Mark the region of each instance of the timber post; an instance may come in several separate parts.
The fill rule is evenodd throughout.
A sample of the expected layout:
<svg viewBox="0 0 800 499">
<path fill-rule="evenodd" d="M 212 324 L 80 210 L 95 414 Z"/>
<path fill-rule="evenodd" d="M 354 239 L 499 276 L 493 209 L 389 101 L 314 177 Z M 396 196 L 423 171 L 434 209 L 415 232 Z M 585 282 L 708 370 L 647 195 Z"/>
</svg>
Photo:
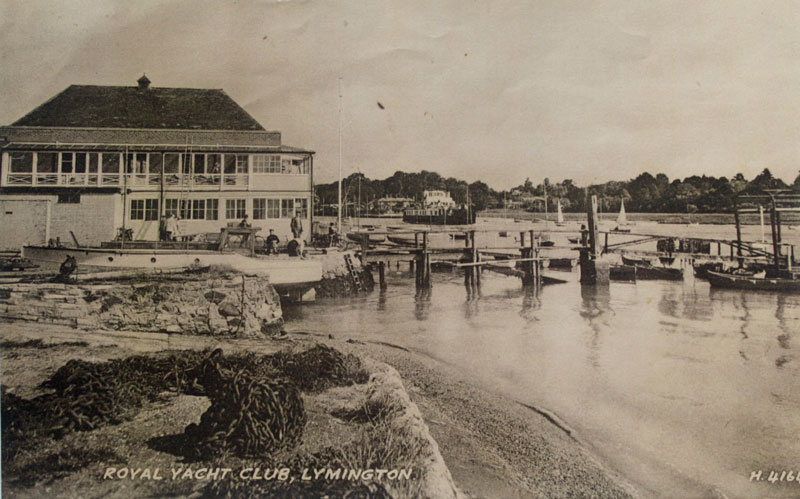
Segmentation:
<svg viewBox="0 0 800 499">
<path fill-rule="evenodd" d="M 734 214 L 736 230 L 736 246 L 737 248 L 736 253 L 739 258 L 738 263 L 739 268 L 743 267 L 742 250 L 742 246 L 741 231 L 739 213 L 735 197 L 734 199 Z M 733 246 L 731 246 L 731 258 L 733 258 Z"/>
<path fill-rule="evenodd" d="M 366 269 L 368 252 L 369 250 L 369 235 L 362 233 L 361 236 L 361 263 L 362 267 Z"/>
<path fill-rule="evenodd" d="M 771 226 L 771 231 L 773 242 L 774 266 L 775 276 L 777 277 L 780 273 L 780 240 L 776 226 L 777 216 L 777 209 L 775 200 L 773 196 L 771 196 L 770 222 Z"/>
<path fill-rule="evenodd" d="M 428 250 L 428 232 L 423 232 L 423 243 L 424 265 L 424 287 L 429 288 L 431 287 L 431 269 L 430 254 Z"/>
<path fill-rule="evenodd" d="M 387 289 L 387 285 L 385 277 L 385 269 L 386 265 L 384 261 L 379 262 L 379 282 L 380 288 L 381 290 L 385 290 Z"/>
<path fill-rule="evenodd" d="M 593 285 L 597 283 L 597 273 L 595 260 L 597 256 L 597 199 L 596 195 L 592 195 L 587 207 L 587 220 L 588 238 L 587 243 L 580 251 L 580 269 L 581 273 L 580 280 L 581 284 Z"/>
<path fill-rule="evenodd" d="M 477 263 L 480 258 L 477 248 L 475 234 L 475 230 L 469 232 L 469 238 L 471 249 L 471 263 Z M 472 271 L 474 284 L 480 286 L 481 274 L 481 270 L 479 266 L 475 265 L 476 266 L 472 266 Z"/>
<path fill-rule="evenodd" d="M 431 269 L 430 256 L 428 250 L 428 233 L 423 231 L 422 248 L 417 252 L 416 263 L 416 283 L 418 289 L 427 288 L 431 287 L 431 280 L 430 275 Z"/>
</svg>

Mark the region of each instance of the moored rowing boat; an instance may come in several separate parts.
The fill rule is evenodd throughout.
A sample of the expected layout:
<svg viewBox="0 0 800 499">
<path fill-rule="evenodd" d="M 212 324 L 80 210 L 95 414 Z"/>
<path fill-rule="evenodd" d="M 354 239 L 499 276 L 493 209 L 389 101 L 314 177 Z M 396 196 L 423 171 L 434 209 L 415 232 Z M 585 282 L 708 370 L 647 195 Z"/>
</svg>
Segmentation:
<svg viewBox="0 0 800 499">
<path fill-rule="evenodd" d="M 800 292 L 800 281 L 797 277 L 787 278 L 779 278 L 757 277 L 746 275 L 742 275 L 730 274 L 712 271 L 707 271 L 706 276 L 712 287 L 735 289 L 756 290 L 765 291 Z"/>
</svg>

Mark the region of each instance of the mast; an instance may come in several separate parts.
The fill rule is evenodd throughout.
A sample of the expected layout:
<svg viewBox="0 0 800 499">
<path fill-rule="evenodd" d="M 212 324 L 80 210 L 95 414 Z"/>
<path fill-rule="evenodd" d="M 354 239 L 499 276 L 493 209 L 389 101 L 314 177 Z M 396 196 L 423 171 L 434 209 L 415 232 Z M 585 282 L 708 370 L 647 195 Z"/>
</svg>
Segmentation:
<svg viewBox="0 0 800 499">
<path fill-rule="evenodd" d="M 127 174 L 128 152 L 128 147 L 125 146 L 121 168 L 123 177 L 123 193 L 122 198 L 123 212 L 121 236 L 121 248 L 124 248 L 125 236 L 127 220 L 128 205 L 127 190 Z"/>
<path fill-rule="evenodd" d="M 338 234 L 342 234 L 342 95 L 341 86 L 342 78 L 339 77 L 338 82 L 338 86 L 339 108 L 338 106 L 339 128 L 338 132 L 339 148 L 338 154 L 339 164 L 338 196 L 337 216 Z"/>
<path fill-rule="evenodd" d="M 470 200 L 469 185 L 468 183 L 466 186 L 467 213 L 467 222 L 470 223 L 471 219 L 472 209 Z"/>
<path fill-rule="evenodd" d="M 547 180 L 546 178 L 543 182 L 544 202 L 545 214 L 545 218 L 546 226 L 549 221 L 548 212 L 547 191 Z"/>
</svg>

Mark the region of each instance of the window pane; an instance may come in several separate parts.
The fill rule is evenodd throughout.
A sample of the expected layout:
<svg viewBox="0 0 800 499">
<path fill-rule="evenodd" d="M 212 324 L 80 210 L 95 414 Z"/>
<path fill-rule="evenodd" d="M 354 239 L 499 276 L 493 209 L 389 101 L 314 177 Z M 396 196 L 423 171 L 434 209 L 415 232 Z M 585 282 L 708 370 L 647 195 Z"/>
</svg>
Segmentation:
<svg viewBox="0 0 800 499">
<path fill-rule="evenodd" d="M 281 218 L 291 218 L 294 213 L 294 204 L 292 199 L 281 199 Z"/>
<path fill-rule="evenodd" d="M 276 155 L 270 155 L 258 154 L 253 156 L 253 173 L 281 173 L 281 163 L 280 156 Z"/>
<path fill-rule="evenodd" d="M 236 155 L 236 165 L 237 173 L 244 174 L 248 173 L 248 155 Z"/>
<path fill-rule="evenodd" d="M 144 200 L 131 200 L 131 205 L 130 216 L 131 220 L 144 220 Z"/>
<path fill-rule="evenodd" d="M 206 154 L 206 169 L 207 173 L 212 174 L 219 174 L 221 171 L 221 154 Z"/>
<path fill-rule="evenodd" d="M 102 173 L 119 173 L 119 153 L 102 153 Z"/>
<path fill-rule="evenodd" d="M 85 173 L 87 164 L 87 153 L 75 153 L 75 173 Z"/>
<path fill-rule="evenodd" d="M 205 174 L 205 154 L 193 154 L 194 160 L 194 174 Z"/>
<path fill-rule="evenodd" d="M 145 202 L 145 207 L 144 220 L 158 220 L 158 205 L 159 204 L 158 199 L 146 199 Z"/>
<path fill-rule="evenodd" d="M 44 173 L 57 173 L 57 153 L 41 152 L 37 154 L 37 172 Z"/>
<path fill-rule="evenodd" d="M 267 218 L 275 219 L 280 218 L 280 199 L 267 199 Z"/>
<path fill-rule="evenodd" d="M 237 201 L 236 199 L 236 205 L 237 217 L 235 218 L 243 218 L 246 213 L 246 200 L 242 199 L 238 199 Z"/>
<path fill-rule="evenodd" d="M 192 208 L 191 219 L 203 219 L 205 215 L 205 200 L 192 200 Z"/>
<path fill-rule="evenodd" d="M 236 174 L 236 155 L 226 154 L 224 157 L 224 174 Z"/>
<path fill-rule="evenodd" d="M 61 173 L 73 173 L 73 153 L 68 153 L 64 152 L 66 153 L 61 153 Z"/>
<path fill-rule="evenodd" d="M 88 169 L 89 173 L 97 173 L 98 171 L 98 154 L 96 153 L 89 153 L 88 156 Z"/>
<path fill-rule="evenodd" d="M 33 153 L 27 152 L 10 152 L 10 159 L 11 163 L 10 170 L 13 173 L 31 173 L 33 165 Z"/>
<path fill-rule="evenodd" d="M 165 153 L 164 156 L 164 172 L 168 174 L 177 174 L 179 171 L 180 155 L 176 153 Z"/>
<path fill-rule="evenodd" d="M 232 219 L 236 218 L 236 208 L 235 201 L 237 200 L 227 199 L 225 203 L 226 209 L 226 219 Z"/>
<path fill-rule="evenodd" d="M 161 172 L 163 159 L 162 154 L 158 153 L 149 153 L 149 172 L 152 174 L 160 174 Z"/>
<path fill-rule="evenodd" d="M 207 199 L 206 202 L 206 220 L 218 220 L 218 199 Z"/>
<path fill-rule="evenodd" d="M 260 220 L 265 219 L 266 213 L 266 199 L 253 199 L 253 219 L 257 219 Z"/>
<path fill-rule="evenodd" d="M 295 212 L 299 218 L 308 218 L 308 199 L 295 199 Z"/>
<path fill-rule="evenodd" d="M 178 216 L 178 199 L 165 199 L 165 213 L 167 216 L 172 215 Z"/>
<path fill-rule="evenodd" d="M 181 157 L 182 166 L 181 170 L 184 174 L 188 174 L 192 173 L 191 162 L 191 155 L 186 154 L 182 154 Z"/>
</svg>

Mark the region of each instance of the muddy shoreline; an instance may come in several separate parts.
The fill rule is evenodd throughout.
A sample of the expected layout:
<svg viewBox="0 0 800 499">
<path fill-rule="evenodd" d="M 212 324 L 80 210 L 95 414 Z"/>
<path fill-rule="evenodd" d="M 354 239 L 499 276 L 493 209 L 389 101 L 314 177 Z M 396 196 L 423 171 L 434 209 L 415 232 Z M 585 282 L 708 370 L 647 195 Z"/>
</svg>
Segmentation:
<svg viewBox="0 0 800 499">
<path fill-rule="evenodd" d="M 350 340 L 290 331 L 287 343 L 321 342 L 341 351 L 390 365 L 399 373 L 411 401 L 418 407 L 456 485 L 465 497 L 565 497 L 570 496 L 623 497 L 644 495 L 593 457 L 571 436 L 568 428 L 548 413 L 482 390 L 461 379 L 452 369 L 434 360 L 388 344 L 369 344 Z M 105 334 L 101 331 L 88 334 L 73 329 L 56 326 L 33 329 L 23 323 L 4 323 L 4 339 L 43 339 L 56 342 L 74 342 L 79 338 L 103 352 L 99 357 L 114 356 L 112 345 L 128 348 L 139 343 L 139 349 L 164 349 L 166 345 L 206 349 L 210 345 L 227 345 L 235 349 L 271 351 L 282 346 L 280 342 L 267 343 L 254 339 L 225 340 L 177 335 L 153 339 L 146 348 L 138 341 L 154 334 Z M 73 344 L 65 347 L 73 357 L 85 347 Z M 11 372 L 8 379 L 13 381 L 23 374 Z M 194 414 L 200 410 L 190 404 L 186 410 Z M 184 489 L 172 491 L 182 495 L 190 491 Z M 4 383 L 8 373 L 4 366 Z M 142 422 L 146 426 L 155 424 Z"/>
</svg>

